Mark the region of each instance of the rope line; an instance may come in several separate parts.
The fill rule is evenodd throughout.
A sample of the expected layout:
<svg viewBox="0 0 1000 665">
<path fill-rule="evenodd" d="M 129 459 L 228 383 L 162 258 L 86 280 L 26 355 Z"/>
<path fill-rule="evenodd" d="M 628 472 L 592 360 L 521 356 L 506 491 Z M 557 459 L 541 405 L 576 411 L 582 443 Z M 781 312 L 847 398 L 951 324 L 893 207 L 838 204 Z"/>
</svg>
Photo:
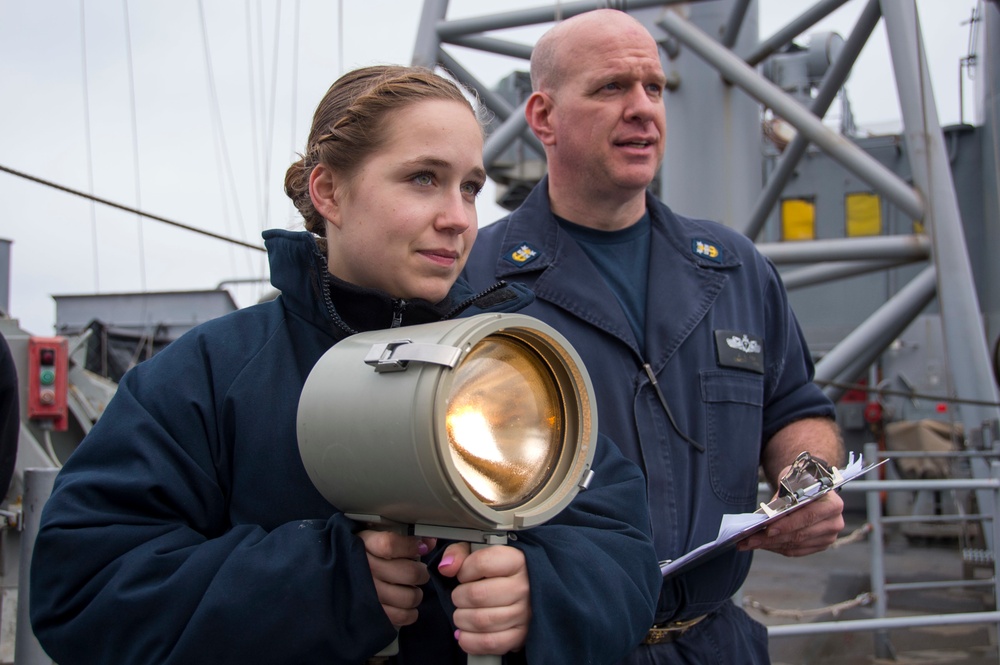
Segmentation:
<svg viewBox="0 0 1000 665">
<path fill-rule="evenodd" d="M 132 147 L 134 186 L 136 206 L 141 208 L 141 184 L 138 127 L 133 56 L 133 46 L 131 36 L 130 18 L 128 8 L 128 0 L 122 0 L 126 46 L 126 60 L 128 75 L 128 92 L 130 103 L 130 122 L 132 138 Z M 140 285 L 140 290 L 146 291 L 146 255 L 142 219 L 141 215 L 137 220 L 137 240 L 139 248 L 138 257 Z"/>
<path fill-rule="evenodd" d="M 756 610 L 767 616 L 786 618 L 798 620 L 828 615 L 835 617 L 846 610 L 871 604 L 875 597 L 871 592 L 864 592 L 851 599 L 823 607 L 810 609 L 783 609 L 770 607 L 750 596 L 745 596 L 742 602 L 743 607 Z M 865 539 L 872 529 L 871 525 L 867 522 L 846 536 L 838 538 L 829 548 L 833 549 L 855 543 Z"/>
<path fill-rule="evenodd" d="M 954 397 L 949 397 L 919 393 L 911 391 L 892 390 L 860 384 L 842 383 L 843 382 L 818 380 L 813 382 L 822 387 L 827 386 L 846 390 L 905 397 L 913 399 L 924 399 L 957 404 L 963 404 L 994 407 L 1000 407 L 1000 403 L 984 400 Z"/>
<path fill-rule="evenodd" d="M 871 592 L 863 592 L 852 599 L 819 608 L 800 610 L 773 608 L 764 604 L 749 596 L 744 597 L 742 604 L 746 608 L 751 608 L 769 616 L 799 620 L 802 619 L 828 615 L 835 617 L 846 610 L 869 605 L 874 601 L 875 597 Z"/>
<path fill-rule="evenodd" d="M 230 212 L 229 203 L 231 198 L 237 229 L 233 232 L 247 237 L 243 214 L 225 133 L 225 124 L 222 117 L 207 25 L 202 1 L 199 0 L 199 11 L 206 64 L 207 83 L 211 100 L 211 113 L 217 176 L 220 180 L 221 200 L 226 231 L 230 233 Z M 231 255 L 230 258 L 235 269 L 235 257 Z M 254 266 L 248 261 L 248 268 L 252 270 Z M 251 99 L 251 116 L 253 116 L 253 108 Z M 255 191 L 261 188 L 254 186 Z"/>
<path fill-rule="evenodd" d="M 89 83 L 87 60 L 86 17 L 84 0 L 80 0 L 81 61 L 83 103 L 83 117 L 85 128 L 85 150 L 86 154 L 88 191 L 92 193 L 94 189 L 94 167 L 92 137 L 92 126 L 90 112 Z M 98 232 L 95 202 L 91 201 L 90 206 L 91 238 L 93 262 L 93 274 L 95 291 L 100 292 L 100 270 Z"/>
<path fill-rule="evenodd" d="M 194 227 L 146 212 L 74 189 L 40 178 L 19 171 L 0 164 L 0 171 L 7 173 L 71 194 L 150 219 L 195 233 L 233 244 L 260 251 L 266 251 L 264 247 L 239 240 Z"/>
<path fill-rule="evenodd" d="M 226 185 L 226 177 L 229 164 L 226 154 L 226 144 L 219 105 L 217 89 L 215 82 L 213 58 L 204 8 L 203 0 L 198 0 L 198 8 L 199 24 L 202 40 L 205 76 L 209 103 L 209 113 L 212 132 L 212 146 L 215 163 L 215 173 L 220 194 L 223 226 L 225 233 L 232 234 L 227 192 Z M 228 257 L 234 273 L 236 260 L 231 247 Z"/>
<path fill-rule="evenodd" d="M 866 523 L 846 536 L 841 537 L 836 540 L 830 545 L 830 549 L 835 549 L 847 545 L 853 544 L 865 539 L 872 530 L 872 527 L 870 523 Z"/>
<path fill-rule="evenodd" d="M 267 175 L 271 170 L 276 117 L 276 110 L 278 75 L 282 12 L 281 5 L 276 4 L 274 10 L 274 28 L 271 47 L 271 77 L 269 99 L 263 99 L 266 91 L 261 87 L 262 104 L 266 101 L 269 107 L 263 118 L 265 125 L 263 129 L 263 171 L 261 175 L 262 182 L 267 182 Z M 270 195 L 271 187 L 262 187 L 263 206 L 258 216 L 261 229 L 266 224 L 270 214 Z M 261 69 L 264 70 L 263 55 L 262 51 Z M 263 33 L 261 39 L 261 46 L 263 50 Z"/>
</svg>

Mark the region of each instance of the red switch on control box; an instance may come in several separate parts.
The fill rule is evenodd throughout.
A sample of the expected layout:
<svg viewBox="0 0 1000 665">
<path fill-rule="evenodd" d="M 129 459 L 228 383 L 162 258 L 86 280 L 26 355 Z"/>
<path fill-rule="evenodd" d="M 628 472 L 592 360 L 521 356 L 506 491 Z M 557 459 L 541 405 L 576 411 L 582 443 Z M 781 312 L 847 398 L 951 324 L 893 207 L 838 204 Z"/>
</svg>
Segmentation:
<svg viewBox="0 0 1000 665">
<path fill-rule="evenodd" d="M 65 337 L 30 337 L 28 347 L 29 358 L 28 383 L 28 419 L 39 421 L 50 421 L 52 430 L 63 431 L 68 427 L 67 395 L 68 383 L 68 343 Z"/>
</svg>

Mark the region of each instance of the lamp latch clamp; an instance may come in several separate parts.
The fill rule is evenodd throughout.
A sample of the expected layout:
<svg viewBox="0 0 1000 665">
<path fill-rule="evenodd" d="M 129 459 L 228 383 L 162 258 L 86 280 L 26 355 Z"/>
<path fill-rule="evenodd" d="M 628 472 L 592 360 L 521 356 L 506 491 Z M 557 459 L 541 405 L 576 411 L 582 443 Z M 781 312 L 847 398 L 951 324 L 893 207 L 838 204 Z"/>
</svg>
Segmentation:
<svg viewBox="0 0 1000 665">
<path fill-rule="evenodd" d="M 408 339 L 403 339 L 372 345 L 364 361 L 367 365 L 374 366 L 376 373 L 405 371 L 409 362 L 420 362 L 445 366 L 453 368 L 457 365 L 462 350 L 458 347 L 445 345 L 425 343 L 415 343 Z"/>
</svg>

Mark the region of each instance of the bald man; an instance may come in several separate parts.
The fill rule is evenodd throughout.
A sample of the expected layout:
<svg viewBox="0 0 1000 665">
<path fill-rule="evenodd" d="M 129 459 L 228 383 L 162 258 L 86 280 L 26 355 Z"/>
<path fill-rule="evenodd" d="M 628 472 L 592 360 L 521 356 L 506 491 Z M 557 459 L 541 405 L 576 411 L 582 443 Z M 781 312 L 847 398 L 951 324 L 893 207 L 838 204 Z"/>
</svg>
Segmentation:
<svg viewBox="0 0 1000 665">
<path fill-rule="evenodd" d="M 755 510 L 760 468 L 773 487 L 800 452 L 807 451 L 830 464 L 841 465 L 844 454 L 831 403 L 812 382 L 813 362 L 776 270 L 745 237 L 717 223 L 678 216 L 646 191 L 662 162 L 665 145 L 664 75 L 656 42 L 642 24 L 624 12 L 607 9 L 584 13 L 557 24 L 538 41 L 531 58 L 532 93 L 525 108 L 528 124 L 544 146 L 549 172 L 514 213 L 481 230 L 465 271 L 474 286 L 491 284 L 500 278 L 532 287 L 537 298 L 525 311 L 562 331 L 582 356 L 595 386 L 600 429 L 645 471 L 656 553 L 661 560 L 674 559 L 717 537 L 722 515 Z M 766 630 L 730 600 L 746 578 L 754 549 L 764 548 L 794 557 L 825 550 L 843 529 L 843 501 L 833 492 L 715 558 L 663 582 L 655 623 L 626 663 L 755 664 L 769 662 Z"/>
</svg>

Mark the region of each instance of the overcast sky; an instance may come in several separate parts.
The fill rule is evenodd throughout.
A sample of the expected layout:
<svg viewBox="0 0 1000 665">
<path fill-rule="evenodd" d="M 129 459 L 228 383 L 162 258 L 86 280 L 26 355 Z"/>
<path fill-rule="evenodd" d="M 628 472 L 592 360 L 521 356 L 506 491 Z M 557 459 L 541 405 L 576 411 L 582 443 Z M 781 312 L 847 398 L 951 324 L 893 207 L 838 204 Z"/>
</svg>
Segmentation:
<svg viewBox="0 0 1000 665">
<path fill-rule="evenodd" d="M 0 165 L 192 226 L 259 246 L 262 228 L 300 228 L 299 219 L 282 191 L 283 173 L 304 143 L 315 106 L 330 84 L 344 71 L 368 64 L 410 62 L 422 4 L 419 0 L 204 0 L 141 2 L 122 0 L 0 0 Z M 152 221 L 0 172 L 0 238 L 12 241 L 9 312 L 31 334 L 51 335 L 55 321 L 54 295 L 209 289 L 224 281 L 266 276 L 264 254 Z M 968 21 L 976 0 L 918 0 L 941 123 L 959 122 L 959 59 L 968 53 Z M 882 29 L 865 51 L 847 87 L 857 121 L 862 126 L 881 130 L 898 120 L 898 106 Z M 526 63 L 515 59 L 452 49 L 465 67 L 489 86 Z M 811 4 L 804 0 L 760 0 L 760 35 L 765 38 Z M 451 0 L 449 19 L 553 3 L 536 0 Z M 865 2 L 852 0 L 815 28 L 847 34 Z M 479 200 L 480 223 L 488 223 L 503 214 L 488 189 Z M 530 44 L 548 26 L 534 26 L 497 35 Z M 253 303 L 263 289 L 244 285 L 230 288 L 240 307 Z M 965 122 L 974 122 L 971 92 L 966 94 Z"/>
</svg>

